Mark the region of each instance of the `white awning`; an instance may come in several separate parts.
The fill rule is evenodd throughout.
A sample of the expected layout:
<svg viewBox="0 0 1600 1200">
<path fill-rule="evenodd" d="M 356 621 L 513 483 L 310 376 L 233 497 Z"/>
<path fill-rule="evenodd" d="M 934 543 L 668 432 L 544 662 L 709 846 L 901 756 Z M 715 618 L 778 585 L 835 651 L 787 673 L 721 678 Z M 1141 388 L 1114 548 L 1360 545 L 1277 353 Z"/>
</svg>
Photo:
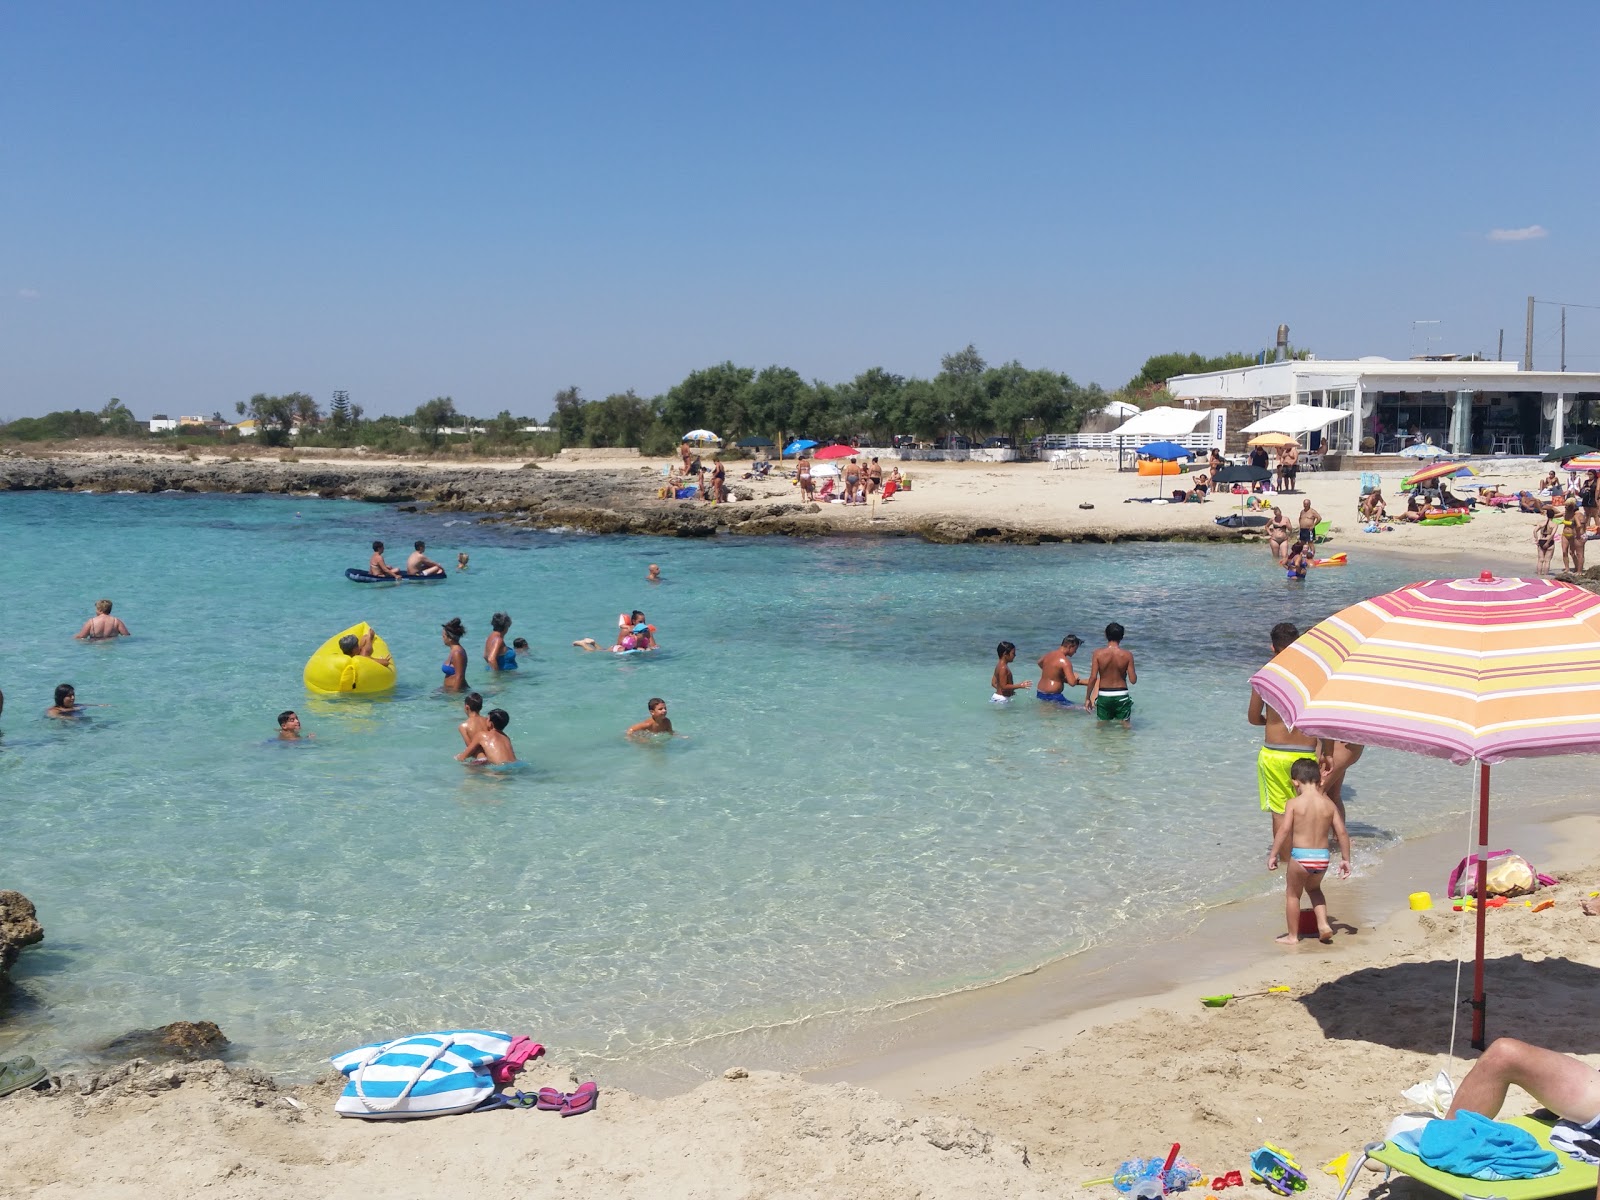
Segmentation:
<svg viewBox="0 0 1600 1200">
<path fill-rule="evenodd" d="M 1352 417 L 1353 413 L 1346 409 L 1298 404 L 1293 404 L 1269 414 L 1246 426 L 1242 432 L 1249 434 L 1274 432 L 1297 436 L 1310 432 L 1326 429 L 1330 424 Z"/>
<path fill-rule="evenodd" d="M 1119 437 L 1166 438 L 1192 433 L 1199 425 L 1210 417 L 1210 412 L 1196 409 L 1163 406 L 1142 411 L 1112 432 Z"/>
</svg>

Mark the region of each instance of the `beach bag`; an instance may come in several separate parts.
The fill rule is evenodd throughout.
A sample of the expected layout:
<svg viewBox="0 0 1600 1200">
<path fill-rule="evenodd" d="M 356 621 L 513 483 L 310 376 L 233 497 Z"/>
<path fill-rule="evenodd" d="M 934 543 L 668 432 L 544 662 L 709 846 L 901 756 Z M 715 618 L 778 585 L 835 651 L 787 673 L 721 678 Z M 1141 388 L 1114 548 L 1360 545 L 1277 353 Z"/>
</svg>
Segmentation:
<svg viewBox="0 0 1600 1200">
<path fill-rule="evenodd" d="M 400 1119 L 429 1117 L 471 1111 L 497 1091 L 492 1068 L 506 1057 L 514 1039 L 508 1033 L 476 1030 L 456 1030 L 413 1035 L 387 1042 L 370 1044 L 332 1057 L 331 1062 L 349 1080 L 334 1107 L 338 1115 L 366 1119 Z"/>
<path fill-rule="evenodd" d="M 1487 867 L 1486 894 L 1512 897 L 1530 894 L 1542 886 L 1552 886 L 1557 882 L 1553 877 L 1539 873 L 1523 858 L 1507 848 L 1488 853 L 1484 858 Z M 1460 861 L 1450 876 L 1446 892 L 1454 899 L 1476 894 L 1476 867 L 1480 855 L 1474 854 Z"/>
</svg>

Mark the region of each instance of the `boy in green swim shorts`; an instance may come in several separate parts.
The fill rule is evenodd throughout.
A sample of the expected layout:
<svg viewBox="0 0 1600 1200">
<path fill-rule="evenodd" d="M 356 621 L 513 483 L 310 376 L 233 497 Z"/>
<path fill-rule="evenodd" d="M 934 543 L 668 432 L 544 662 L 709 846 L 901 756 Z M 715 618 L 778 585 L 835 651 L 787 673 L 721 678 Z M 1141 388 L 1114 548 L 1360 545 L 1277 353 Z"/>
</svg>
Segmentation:
<svg viewBox="0 0 1600 1200">
<path fill-rule="evenodd" d="M 1126 631 L 1120 623 L 1112 622 L 1105 629 L 1107 645 L 1093 653 L 1087 685 L 1086 705 L 1093 706 L 1098 723 L 1120 721 L 1125 728 L 1130 728 L 1133 703 L 1128 688 L 1137 681 L 1133 655 L 1120 645 Z"/>
<path fill-rule="evenodd" d="M 1282 815 L 1294 792 L 1289 771 L 1297 759 L 1317 756 L 1318 739 L 1291 729 L 1278 714 L 1253 688 L 1247 715 L 1248 723 L 1264 728 L 1264 743 L 1258 754 L 1258 785 L 1261 810 L 1271 814 L 1273 838 L 1277 837 Z M 1272 628 L 1270 636 L 1274 654 L 1280 653 L 1298 639 L 1299 631 L 1291 622 L 1281 622 Z"/>
</svg>

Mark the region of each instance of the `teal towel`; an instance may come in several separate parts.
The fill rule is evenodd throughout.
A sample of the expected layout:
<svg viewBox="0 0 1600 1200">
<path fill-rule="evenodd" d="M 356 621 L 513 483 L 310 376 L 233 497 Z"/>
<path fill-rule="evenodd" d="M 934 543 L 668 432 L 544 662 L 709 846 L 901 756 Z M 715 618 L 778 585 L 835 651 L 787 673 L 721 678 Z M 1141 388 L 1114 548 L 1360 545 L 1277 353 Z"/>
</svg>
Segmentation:
<svg viewBox="0 0 1600 1200">
<path fill-rule="evenodd" d="M 1553 1152 L 1541 1147 L 1531 1134 L 1515 1126 L 1493 1121 L 1473 1112 L 1462 1110 L 1451 1120 L 1429 1121 L 1421 1131 L 1418 1154 L 1425 1164 L 1454 1175 L 1490 1180 L 1529 1179 L 1557 1173 L 1560 1161 Z"/>
</svg>

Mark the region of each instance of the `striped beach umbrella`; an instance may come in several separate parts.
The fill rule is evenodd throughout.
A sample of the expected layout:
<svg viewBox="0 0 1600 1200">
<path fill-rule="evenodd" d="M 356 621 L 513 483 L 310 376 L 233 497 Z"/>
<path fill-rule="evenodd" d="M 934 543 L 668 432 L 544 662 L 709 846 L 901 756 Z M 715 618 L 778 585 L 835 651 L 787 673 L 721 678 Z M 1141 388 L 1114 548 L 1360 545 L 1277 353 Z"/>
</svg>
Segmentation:
<svg viewBox="0 0 1600 1200">
<path fill-rule="evenodd" d="M 1576 471 L 1585 470 L 1595 471 L 1600 469 L 1600 453 L 1590 453 L 1568 459 L 1562 464 L 1564 469 Z"/>
<path fill-rule="evenodd" d="M 1450 475 L 1465 469 L 1470 470 L 1464 464 L 1457 462 L 1438 462 L 1415 471 L 1402 482 L 1402 488 L 1413 486 L 1417 484 Z"/>
<path fill-rule="evenodd" d="M 1548 579 L 1496 578 L 1486 571 L 1478 579 L 1424 581 L 1350 606 L 1310 629 L 1252 678 L 1252 686 L 1292 727 L 1307 734 L 1423 754 L 1478 766 L 1479 856 L 1473 1046 L 1483 1049 L 1485 897 L 1490 764 L 1510 758 L 1600 751 L 1600 597 L 1578 586 Z"/>
</svg>

